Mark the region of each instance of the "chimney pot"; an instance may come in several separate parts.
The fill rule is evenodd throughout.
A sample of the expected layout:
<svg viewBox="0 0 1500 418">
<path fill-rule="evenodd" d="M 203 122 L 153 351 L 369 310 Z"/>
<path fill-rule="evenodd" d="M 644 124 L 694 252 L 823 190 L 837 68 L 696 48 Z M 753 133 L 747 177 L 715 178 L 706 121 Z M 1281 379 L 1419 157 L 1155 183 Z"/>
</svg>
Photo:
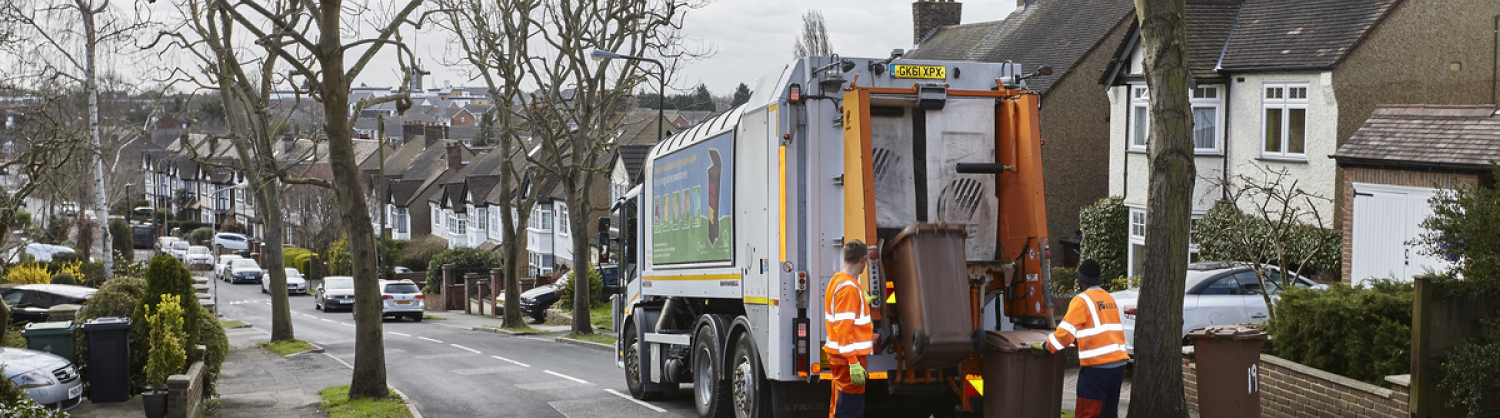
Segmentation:
<svg viewBox="0 0 1500 418">
<path fill-rule="evenodd" d="M 952 0 L 918 0 L 912 4 L 913 16 L 913 44 L 919 45 L 928 34 L 934 29 L 941 26 L 957 25 L 961 23 L 961 16 L 962 4 Z M 1023 3 L 1027 0 L 1018 0 Z"/>
</svg>

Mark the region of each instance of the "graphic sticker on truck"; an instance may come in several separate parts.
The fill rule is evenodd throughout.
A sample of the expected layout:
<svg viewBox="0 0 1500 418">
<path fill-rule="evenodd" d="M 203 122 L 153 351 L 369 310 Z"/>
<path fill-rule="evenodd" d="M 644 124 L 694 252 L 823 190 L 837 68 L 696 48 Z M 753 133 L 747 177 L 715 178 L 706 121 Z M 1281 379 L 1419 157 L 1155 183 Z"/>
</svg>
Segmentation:
<svg viewBox="0 0 1500 418">
<path fill-rule="evenodd" d="M 653 163 L 653 182 L 652 186 L 653 212 L 651 231 L 651 262 L 656 265 L 725 262 L 732 261 L 733 165 L 733 134 L 726 133 L 663 157 Z"/>
</svg>

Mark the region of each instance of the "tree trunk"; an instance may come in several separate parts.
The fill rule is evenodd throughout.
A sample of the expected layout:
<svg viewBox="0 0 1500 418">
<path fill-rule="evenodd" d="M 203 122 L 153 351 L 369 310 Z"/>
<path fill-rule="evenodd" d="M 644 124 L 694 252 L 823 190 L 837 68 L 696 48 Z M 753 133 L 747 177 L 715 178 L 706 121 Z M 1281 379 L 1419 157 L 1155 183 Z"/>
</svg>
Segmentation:
<svg viewBox="0 0 1500 418">
<path fill-rule="evenodd" d="M 293 340 L 295 336 L 289 305 L 283 245 L 284 241 L 284 214 L 279 208 L 284 208 L 280 182 L 272 179 L 259 181 L 253 186 L 258 188 L 258 210 L 265 224 L 265 244 L 262 249 L 262 256 L 265 261 L 264 268 L 268 270 L 269 292 L 271 296 L 272 320 L 271 341 Z M 270 158 L 267 154 L 257 158 Z M 270 137 L 260 138 L 269 142 Z M 262 144 L 262 148 L 268 148 L 266 144 Z M 265 163 L 275 164 L 274 160 Z"/>
<path fill-rule="evenodd" d="M 1196 174 L 1193 158 L 1190 103 L 1187 95 L 1190 79 L 1186 67 L 1185 28 L 1185 0 L 1135 0 L 1143 41 L 1145 73 L 1150 93 L 1149 181 L 1144 260 L 1145 275 L 1140 294 L 1140 314 L 1135 333 L 1136 363 L 1129 410 L 1129 416 L 1173 418 L 1187 417 L 1180 357 L 1183 294 L 1188 254 L 1188 239 L 1192 192 Z"/>
<path fill-rule="evenodd" d="M 95 15 L 103 11 L 104 5 L 95 10 L 82 0 L 76 3 L 80 10 L 85 33 L 85 92 L 88 102 L 88 129 L 92 140 L 91 161 L 93 172 L 93 185 L 96 217 L 101 246 L 100 258 L 103 262 L 104 280 L 112 277 L 113 261 L 112 245 L 108 228 L 108 215 L 105 197 L 105 187 L 103 171 L 101 135 L 99 123 L 99 111 L 96 73 L 97 35 Z M 82 248 L 86 255 L 93 248 Z"/>
<path fill-rule="evenodd" d="M 384 355 L 381 298 L 374 266 L 375 258 L 375 236 L 360 182 L 351 135 L 348 106 L 350 83 L 345 72 L 344 51 L 340 45 L 342 10 L 340 1 L 328 1 L 321 4 L 320 38 L 315 52 L 323 74 L 321 90 L 326 118 L 325 131 L 338 204 L 349 239 L 355 291 L 356 349 L 354 366 L 349 393 L 350 399 L 385 398 L 389 396 Z"/>
<path fill-rule="evenodd" d="M 572 235 L 573 259 L 573 280 L 572 285 L 574 289 L 572 332 L 576 334 L 592 334 L 593 330 L 590 317 L 591 300 L 595 296 L 591 294 L 591 273 L 595 266 L 590 256 L 591 250 L 588 240 L 589 235 L 586 228 L 590 205 L 589 192 L 586 179 L 590 174 L 587 170 L 579 168 L 568 192 L 569 217 L 564 221 L 569 223 Z M 579 163 L 581 153 L 575 152 L 574 163 Z M 575 151 L 588 148 L 574 146 Z"/>
</svg>

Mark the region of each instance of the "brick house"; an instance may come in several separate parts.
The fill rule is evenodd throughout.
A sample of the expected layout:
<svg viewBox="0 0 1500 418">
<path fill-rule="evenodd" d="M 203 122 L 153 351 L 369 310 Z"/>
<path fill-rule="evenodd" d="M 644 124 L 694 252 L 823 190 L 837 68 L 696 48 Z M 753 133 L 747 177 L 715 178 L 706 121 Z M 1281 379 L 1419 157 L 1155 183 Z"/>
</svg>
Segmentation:
<svg viewBox="0 0 1500 418">
<path fill-rule="evenodd" d="M 1386 0 L 1364 1 L 1330 0 L 1189 0 L 1186 15 L 1196 158 L 1198 176 L 1192 208 L 1195 220 L 1229 193 L 1222 185 L 1243 174 L 1286 171 L 1304 190 L 1330 200 L 1311 205 L 1325 219 L 1335 219 L 1344 207 L 1336 197 L 1344 193 L 1338 165 L 1330 158 L 1380 103 L 1476 104 L 1493 102 L 1494 86 L 1490 67 L 1496 53 L 1491 46 L 1493 16 L 1500 15 L 1500 3 L 1487 0 Z M 1129 233 L 1132 274 L 1137 270 L 1147 214 L 1147 146 L 1149 96 L 1142 70 L 1138 30 L 1134 30 L 1118 47 L 1119 54 L 1100 82 L 1105 85 L 1110 99 L 1109 194 L 1123 196 L 1131 211 Z"/>
<path fill-rule="evenodd" d="M 1370 117 L 1332 157 L 1342 169 L 1341 217 L 1343 221 L 1343 282 L 1354 283 L 1372 278 L 1395 277 L 1407 279 L 1428 269 L 1441 271 L 1453 265 L 1448 260 L 1426 253 L 1422 247 L 1409 243 L 1427 231 L 1419 224 L 1433 212 L 1428 200 L 1440 190 L 1475 184 L 1494 188 L 1491 165 L 1500 159 L 1500 118 L 1495 105 L 1385 105 L 1376 108 Z"/>
<path fill-rule="evenodd" d="M 1028 80 L 1028 87 L 1040 95 L 1041 109 L 1039 113 L 1048 233 L 1054 244 L 1053 263 L 1060 266 L 1069 263 L 1067 246 L 1058 244 L 1069 242 L 1079 229 L 1079 209 L 1107 196 L 1108 172 L 1100 168 L 1108 164 L 1109 116 L 1109 99 L 1097 85 L 1098 76 L 1109 65 L 1116 47 L 1125 37 L 1135 19 L 1133 3 L 1127 0 L 1022 0 L 1012 14 L 1001 20 L 959 25 L 961 4 L 950 0 L 919 0 L 913 4 L 914 34 L 917 47 L 903 58 L 922 59 L 1021 63 L 1024 72 L 1031 72 L 1043 65 L 1052 66 L 1054 73 L 1049 76 L 1037 76 Z"/>
</svg>

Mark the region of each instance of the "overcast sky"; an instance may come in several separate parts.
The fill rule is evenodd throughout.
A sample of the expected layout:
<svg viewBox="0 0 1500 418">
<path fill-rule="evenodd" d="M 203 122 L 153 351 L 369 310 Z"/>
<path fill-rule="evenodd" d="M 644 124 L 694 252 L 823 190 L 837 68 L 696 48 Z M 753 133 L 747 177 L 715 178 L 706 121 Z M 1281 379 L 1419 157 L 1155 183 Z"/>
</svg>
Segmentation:
<svg viewBox="0 0 1500 418">
<path fill-rule="evenodd" d="M 822 12 L 834 51 L 844 56 L 885 57 L 894 49 L 910 49 L 912 45 L 912 0 L 716 0 L 702 8 L 690 11 L 686 18 L 684 32 L 692 41 L 714 51 L 714 56 L 686 65 L 672 82 L 674 88 L 687 89 L 702 83 L 716 96 L 730 95 L 736 85 L 742 82 L 753 87 L 756 79 L 788 63 L 792 58 L 793 44 L 801 29 L 801 14 L 814 8 Z M 446 68 L 439 64 L 445 49 L 439 34 L 420 35 L 417 43 L 430 45 L 422 58 L 425 68 L 432 72 L 427 85 L 442 87 L 445 83 L 479 85 L 468 81 L 461 68 Z M 1001 20 L 1015 8 L 1016 0 L 963 0 L 963 23 Z M 389 86 L 400 82 L 392 68 L 369 68 L 359 81 L 371 85 Z"/>
</svg>

